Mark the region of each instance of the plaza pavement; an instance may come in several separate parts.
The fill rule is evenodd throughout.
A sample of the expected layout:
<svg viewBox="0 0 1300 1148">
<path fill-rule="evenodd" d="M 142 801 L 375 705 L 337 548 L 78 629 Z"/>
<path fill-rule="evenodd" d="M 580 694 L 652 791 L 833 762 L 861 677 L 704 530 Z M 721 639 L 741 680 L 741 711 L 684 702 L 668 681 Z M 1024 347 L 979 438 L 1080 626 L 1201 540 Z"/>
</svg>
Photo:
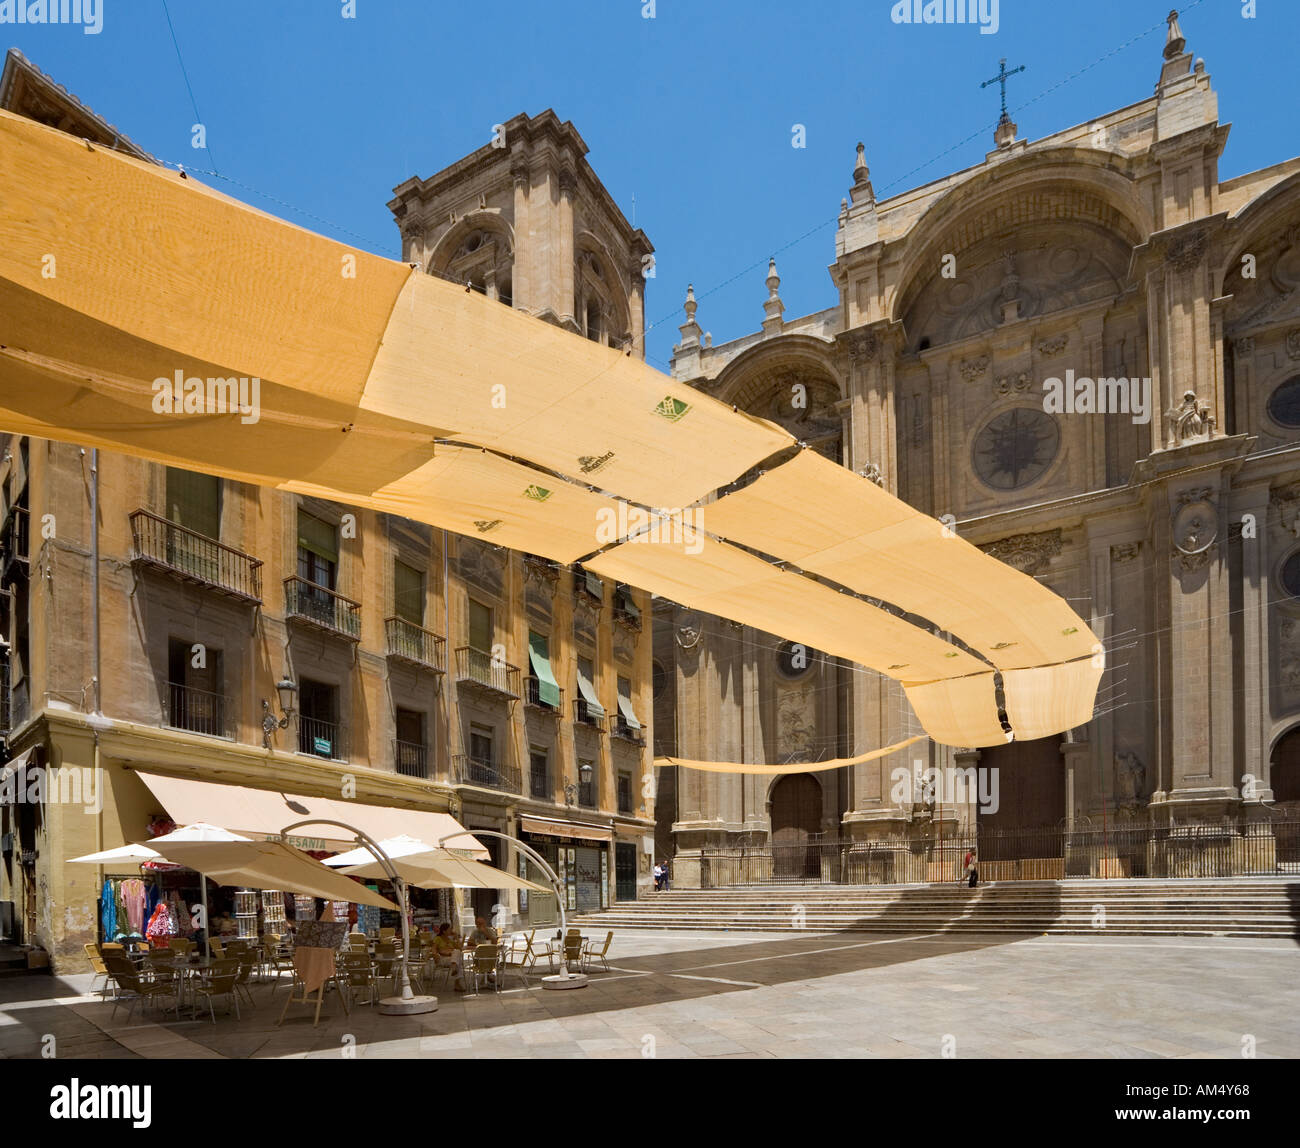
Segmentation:
<svg viewBox="0 0 1300 1148">
<path fill-rule="evenodd" d="M 1248 1036 L 1260 1058 L 1300 1057 L 1300 945 L 1293 941 L 1204 938 L 958 937 L 929 934 L 887 937 L 865 933 L 624 932 L 616 934 L 609 973 L 593 973 L 588 989 L 558 992 L 512 987 L 474 997 L 439 989 L 440 1010 L 415 1018 L 386 1017 L 364 1004 L 347 1017 L 329 996 L 318 1028 L 312 1028 L 310 1009 L 294 1005 L 282 1028 L 275 1027 L 286 989 L 253 985 L 257 1006 L 238 1021 L 218 1011 L 217 1022 L 132 1017 L 95 997 L 80 996 L 91 980 L 85 976 L 0 978 L 0 1058 L 36 1057 L 52 1035 L 58 1058 L 688 1058 L 935 1058 L 948 1053 L 959 1058 L 1240 1058 Z"/>
</svg>

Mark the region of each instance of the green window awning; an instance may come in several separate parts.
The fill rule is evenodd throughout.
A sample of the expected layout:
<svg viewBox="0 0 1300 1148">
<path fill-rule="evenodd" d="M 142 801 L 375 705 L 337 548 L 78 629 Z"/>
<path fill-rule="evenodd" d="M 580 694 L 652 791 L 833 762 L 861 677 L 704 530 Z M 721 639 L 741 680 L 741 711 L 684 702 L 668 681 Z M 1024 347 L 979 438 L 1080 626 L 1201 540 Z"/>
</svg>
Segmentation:
<svg viewBox="0 0 1300 1148">
<path fill-rule="evenodd" d="M 336 527 L 301 510 L 298 515 L 298 547 L 330 562 L 338 563 L 338 535 Z"/>
<path fill-rule="evenodd" d="M 591 716 L 599 719 L 605 717 L 605 712 L 598 700 L 593 684 L 584 668 L 585 659 L 580 659 L 578 664 L 577 675 L 579 693 L 584 701 Z"/>
<path fill-rule="evenodd" d="M 560 703 L 560 691 L 549 661 L 549 639 L 545 636 L 530 632 L 529 639 L 529 649 L 530 663 L 534 673 L 538 680 L 538 697 L 541 702 L 552 707 L 558 707 Z"/>
<path fill-rule="evenodd" d="M 623 686 L 624 679 L 620 679 L 620 686 L 618 696 L 618 704 L 620 713 L 624 721 L 629 728 L 635 730 L 640 730 L 642 726 L 633 709 L 630 694 L 630 682 L 628 686 L 628 692 L 625 693 Z"/>
</svg>

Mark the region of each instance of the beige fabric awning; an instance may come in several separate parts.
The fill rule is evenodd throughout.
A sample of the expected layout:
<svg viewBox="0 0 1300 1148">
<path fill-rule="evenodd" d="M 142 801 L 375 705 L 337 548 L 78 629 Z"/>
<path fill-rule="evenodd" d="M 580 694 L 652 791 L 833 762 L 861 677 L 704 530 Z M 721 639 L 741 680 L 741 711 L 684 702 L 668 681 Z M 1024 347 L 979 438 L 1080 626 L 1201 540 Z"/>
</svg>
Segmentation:
<svg viewBox="0 0 1300 1148">
<path fill-rule="evenodd" d="M 473 850 L 475 857 L 488 858 L 490 852 L 447 813 L 399 809 L 328 798 L 299 795 L 179 778 L 142 771 L 136 771 L 173 820 L 182 825 L 203 820 L 242 835 L 252 837 L 277 837 L 286 826 L 313 817 L 342 822 L 362 830 L 375 840 L 406 834 L 433 843 L 450 834 L 464 833 L 446 842 L 446 848 Z M 356 841 L 334 826 L 308 826 L 292 831 L 291 839 L 306 848 L 325 850 L 351 847 Z"/>
<path fill-rule="evenodd" d="M 521 830 L 537 835 L 544 835 L 556 837 L 608 842 L 613 840 L 613 832 L 609 828 L 584 825 L 580 823 L 561 821 L 555 821 L 539 818 L 521 817 L 519 821 Z"/>
<path fill-rule="evenodd" d="M 959 679 L 909 686 L 904 690 L 914 712 L 929 736 L 940 743 L 957 746 L 984 747 L 1004 745 L 1011 739 L 1004 731 L 998 717 L 994 674 L 990 671 Z"/>
<path fill-rule="evenodd" d="M 823 761 L 784 764 L 780 765 L 749 763 L 704 761 L 663 756 L 655 758 L 655 766 L 673 765 L 710 772 L 736 773 L 767 776 L 817 772 L 846 767 L 877 759 L 921 741 L 923 737 L 918 735 L 883 748 L 861 755 Z"/>
</svg>

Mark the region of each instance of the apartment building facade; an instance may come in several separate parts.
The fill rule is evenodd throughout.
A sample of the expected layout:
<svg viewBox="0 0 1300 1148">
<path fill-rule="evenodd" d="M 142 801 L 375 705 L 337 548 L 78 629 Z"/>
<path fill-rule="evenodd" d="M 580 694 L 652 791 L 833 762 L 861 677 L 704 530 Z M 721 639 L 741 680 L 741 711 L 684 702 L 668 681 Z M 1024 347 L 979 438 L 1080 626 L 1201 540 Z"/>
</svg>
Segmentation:
<svg viewBox="0 0 1300 1148">
<path fill-rule="evenodd" d="M 653 826 L 648 597 L 589 574 L 389 515 L 266 489 L 65 443 L 0 434 L 0 671 L 4 676 L 2 728 L 8 790 L 0 810 L 0 930 L 47 948 L 59 968 L 96 937 L 98 868 L 65 863 L 72 857 L 148 838 L 148 827 L 171 815 L 141 776 L 155 775 L 454 815 L 465 827 L 517 836 L 546 855 L 562 877 L 569 909 L 599 908 L 649 885 Z M 638 268 L 635 290 L 608 273 L 585 292 L 581 334 L 606 340 L 641 330 L 640 267 L 633 252 L 644 246 L 591 175 L 578 134 L 546 112 L 538 139 L 521 136 L 513 167 L 545 166 L 557 132 L 567 138 L 593 213 L 605 212 L 604 241 L 624 243 L 623 265 Z M 13 51 L 0 80 L 0 106 L 143 158 L 144 152 Z M 460 910 L 512 923 L 548 923 L 556 918 L 554 899 L 483 890 L 461 900 Z M 560 323 L 562 315 L 527 302 L 549 287 L 540 273 L 500 300 Z M 495 863 L 518 872 L 522 856 L 505 841 L 483 837 Z M 578 282 L 591 273 L 590 242 L 572 257 Z M 517 254 L 509 246 L 495 264 L 508 274 Z M 44 793 L 24 781 L 32 771 L 45 777 Z M 534 258 L 522 236 L 518 258 Z"/>
</svg>

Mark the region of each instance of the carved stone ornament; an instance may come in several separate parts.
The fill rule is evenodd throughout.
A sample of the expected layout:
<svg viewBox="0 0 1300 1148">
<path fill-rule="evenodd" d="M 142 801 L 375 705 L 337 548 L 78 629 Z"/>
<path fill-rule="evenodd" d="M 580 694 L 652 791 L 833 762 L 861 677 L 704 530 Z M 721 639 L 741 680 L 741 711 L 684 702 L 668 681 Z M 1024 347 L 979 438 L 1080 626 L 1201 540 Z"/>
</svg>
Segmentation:
<svg viewBox="0 0 1300 1148">
<path fill-rule="evenodd" d="M 983 375 L 990 365 L 990 355 L 981 355 L 973 359 L 960 361 L 959 370 L 964 380 L 970 382 Z"/>
<path fill-rule="evenodd" d="M 1294 360 L 1300 360 L 1300 328 L 1296 328 L 1288 332 L 1286 339 L 1286 348 L 1288 356 Z"/>
<path fill-rule="evenodd" d="M 1069 333 L 1063 333 L 1051 339 L 1046 340 L 1038 345 L 1038 352 L 1045 357 L 1053 357 L 1062 353 L 1069 344 Z"/>
<path fill-rule="evenodd" d="M 1176 561 L 1185 572 L 1191 572 L 1203 568 L 1209 561 L 1210 553 L 1218 534 L 1218 507 L 1207 497 L 1212 493 L 1207 487 L 1199 490 L 1186 492 L 1180 497 L 1181 507 L 1175 511 L 1173 519 L 1172 539 L 1177 552 Z"/>
<path fill-rule="evenodd" d="M 1049 531 L 1016 535 L 979 547 L 986 553 L 1004 562 L 1023 573 L 1033 575 L 1045 568 L 1052 559 L 1061 553 L 1063 546 L 1063 531 L 1059 528 Z"/>
<path fill-rule="evenodd" d="M 878 351 L 879 344 L 876 335 L 870 331 L 849 336 L 847 340 L 847 348 L 850 359 L 855 362 L 868 362 L 874 359 Z"/>
<path fill-rule="evenodd" d="M 858 474 L 880 487 L 884 487 L 884 477 L 878 464 L 874 462 L 868 462 L 865 466 L 859 469 Z"/>
<path fill-rule="evenodd" d="M 1140 552 L 1141 543 L 1136 541 L 1113 545 L 1110 550 L 1112 563 L 1124 563 L 1134 560 Z"/>
<path fill-rule="evenodd" d="M 994 394 L 1003 398 L 1013 394 L 1024 393 L 1029 390 L 1031 383 L 1030 376 L 1023 372 L 1017 375 L 1003 377 L 996 380 L 993 387 Z"/>
<path fill-rule="evenodd" d="M 1200 261 L 1208 247 L 1208 236 L 1203 230 L 1180 238 L 1170 243 L 1165 252 L 1165 262 L 1176 271 L 1184 272 L 1194 268 Z"/>
<path fill-rule="evenodd" d="M 1237 339 L 1234 345 L 1237 352 L 1242 355 L 1250 355 L 1254 353 L 1255 347 L 1255 338 L 1249 336 Z"/>
<path fill-rule="evenodd" d="M 1279 524 L 1283 529 L 1300 539 L 1300 482 L 1294 482 L 1270 492 L 1270 505 L 1277 511 Z"/>
<path fill-rule="evenodd" d="M 1146 769 L 1136 753 L 1130 752 L 1116 753 L 1114 760 L 1114 795 L 1117 805 L 1123 810 L 1135 810 L 1140 808 L 1146 796 Z"/>
</svg>

